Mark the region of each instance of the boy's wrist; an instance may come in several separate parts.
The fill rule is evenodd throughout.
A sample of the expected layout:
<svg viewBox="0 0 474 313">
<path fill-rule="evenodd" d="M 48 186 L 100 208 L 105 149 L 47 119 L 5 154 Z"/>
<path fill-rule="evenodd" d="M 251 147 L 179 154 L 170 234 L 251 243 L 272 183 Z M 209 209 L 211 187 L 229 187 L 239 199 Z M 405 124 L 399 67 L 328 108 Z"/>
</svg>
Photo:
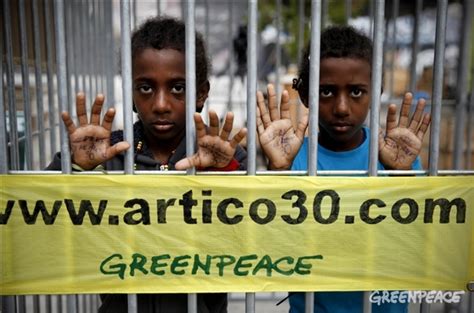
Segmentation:
<svg viewBox="0 0 474 313">
<path fill-rule="evenodd" d="M 267 168 L 270 170 L 278 170 L 276 171 L 290 170 L 291 166 L 290 164 L 281 164 L 277 165 L 271 162 L 269 162 Z"/>
</svg>

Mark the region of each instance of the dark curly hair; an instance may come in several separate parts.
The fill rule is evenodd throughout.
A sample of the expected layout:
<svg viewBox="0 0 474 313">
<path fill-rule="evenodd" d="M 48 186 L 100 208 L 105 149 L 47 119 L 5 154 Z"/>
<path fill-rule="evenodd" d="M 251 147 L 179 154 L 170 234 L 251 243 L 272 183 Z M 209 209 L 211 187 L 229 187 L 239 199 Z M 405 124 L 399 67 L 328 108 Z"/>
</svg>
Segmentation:
<svg viewBox="0 0 474 313">
<path fill-rule="evenodd" d="M 185 25 L 182 21 L 169 17 L 154 17 L 147 20 L 142 24 L 133 32 L 131 41 L 132 57 L 132 61 L 139 53 L 148 48 L 153 48 L 158 50 L 165 49 L 173 49 L 185 53 Z M 196 44 L 195 52 L 196 56 L 196 87 L 198 90 L 208 81 L 208 77 L 210 70 L 210 64 L 207 56 L 203 39 L 200 33 L 196 32 L 195 42 Z"/>
<path fill-rule="evenodd" d="M 333 26 L 325 29 L 321 35 L 320 60 L 327 58 L 355 58 L 365 60 L 371 67 L 372 61 L 372 41 L 367 36 L 350 26 Z M 297 90 L 302 101 L 307 105 L 309 90 L 310 44 L 307 45 L 299 67 L 299 78 L 293 80 L 293 88 Z"/>
</svg>

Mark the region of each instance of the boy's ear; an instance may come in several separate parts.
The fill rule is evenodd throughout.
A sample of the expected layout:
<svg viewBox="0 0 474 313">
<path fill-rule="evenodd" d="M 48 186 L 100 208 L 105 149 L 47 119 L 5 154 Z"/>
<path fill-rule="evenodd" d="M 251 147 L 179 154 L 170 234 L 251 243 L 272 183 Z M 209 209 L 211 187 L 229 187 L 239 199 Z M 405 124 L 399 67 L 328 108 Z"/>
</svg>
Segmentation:
<svg viewBox="0 0 474 313">
<path fill-rule="evenodd" d="M 199 88 L 198 94 L 197 95 L 196 108 L 196 112 L 201 113 L 202 110 L 205 102 L 207 100 L 209 91 L 210 89 L 210 85 L 209 81 L 204 82 Z"/>
</svg>

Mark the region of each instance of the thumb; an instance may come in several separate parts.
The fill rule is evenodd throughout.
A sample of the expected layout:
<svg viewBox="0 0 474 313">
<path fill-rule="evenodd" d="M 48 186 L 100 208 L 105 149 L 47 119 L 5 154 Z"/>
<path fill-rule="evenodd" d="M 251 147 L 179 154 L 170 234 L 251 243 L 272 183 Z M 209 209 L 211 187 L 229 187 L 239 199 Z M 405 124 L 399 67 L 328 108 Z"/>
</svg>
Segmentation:
<svg viewBox="0 0 474 313">
<path fill-rule="evenodd" d="M 185 170 L 194 167 L 199 167 L 200 165 L 200 161 L 197 155 L 198 154 L 196 154 L 191 157 L 189 157 L 182 159 L 175 164 L 175 169 L 178 170 Z"/>
</svg>

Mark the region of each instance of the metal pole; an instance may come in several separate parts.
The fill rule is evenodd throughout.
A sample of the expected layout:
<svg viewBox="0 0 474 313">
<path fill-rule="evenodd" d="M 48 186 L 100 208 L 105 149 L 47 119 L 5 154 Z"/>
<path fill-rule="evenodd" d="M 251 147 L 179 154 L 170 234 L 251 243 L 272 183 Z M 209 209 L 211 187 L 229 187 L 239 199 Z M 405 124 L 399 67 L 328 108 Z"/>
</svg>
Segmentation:
<svg viewBox="0 0 474 313">
<path fill-rule="evenodd" d="M 373 38 L 372 79 L 371 83 L 372 87 L 371 92 L 371 105 L 370 117 L 369 170 L 368 172 L 369 176 L 377 176 L 378 154 L 378 137 L 380 113 L 380 91 L 382 87 L 383 55 L 384 29 L 384 22 L 385 0 L 376 0 L 374 4 L 373 27 Z M 366 313 L 372 313 L 372 306 L 370 300 L 370 291 L 364 291 L 363 312 Z"/>
<path fill-rule="evenodd" d="M 0 75 L 0 174 L 6 174 L 8 171 L 8 155 L 7 144 L 8 144 L 6 124 L 6 116 L 4 108 L 5 107 L 4 100 L 4 78 L 3 65 L 4 61 L 3 57 L 4 53 L 3 48 L 3 30 L 0 34 L 0 57 Z M 1 300 L 3 304 L 3 302 L 6 298 L 2 296 Z M 5 310 L 2 305 L 2 309 Z"/>
<path fill-rule="evenodd" d="M 310 55 L 309 90 L 309 135 L 308 164 L 308 175 L 315 176 L 317 171 L 318 136 L 319 106 L 319 87 L 320 65 L 319 67 L 320 59 L 320 49 L 321 27 L 320 23 L 322 11 L 322 5 L 321 0 L 312 0 L 311 5 L 311 23 L 312 27 L 310 45 Z"/>
<path fill-rule="evenodd" d="M 277 32 L 276 36 L 275 53 L 275 73 L 276 77 L 275 81 L 276 89 L 276 93 L 277 99 L 280 99 L 281 89 L 280 69 L 281 65 L 281 47 L 280 38 L 282 25 L 281 20 L 281 0 L 276 0 L 276 24 Z"/>
<path fill-rule="evenodd" d="M 439 154 L 439 142 L 442 98 L 443 80 L 444 69 L 443 69 L 445 49 L 446 23 L 447 17 L 447 0 L 438 0 L 437 14 L 436 37 L 435 46 L 434 69 L 433 84 L 432 101 L 431 116 L 432 120 L 430 128 L 430 141 L 429 164 L 429 174 L 435 176 L 437 175 Z"/>
<path fill-rule="evenodd" d="M 26 170 L 31 170 L 33 157 L 32 149 L 31 112 L 30 89 L 28 61 L 28 48 L 26 24 L 25 9 L 25 0 L 21 0 L 18 2 L 20 34 L 21 56 L 22 87 L 23 97 L 24 125 L 24 133 L 23 138 L 25 148 L 25 152 L 23 156 L 25 160 L 24 160 L 23 164 L 19 164 L 21 169 L 24 165 Z"/>
<path fill-rule="evenodd" d="M 92 73 L 94 72 L 93 65 L 92 45 L 92 39 L 93 35 L 92 24 L 90 21 L 92 17 L 90 13 L 90 0 L 85 0 L 85 5 L 86 3 L 85 10 L 85 28 L 86 28 L 84 37 L 86 50 L 87 51 L 86 56 L 86 71 L 88 79 L 88 90 L 89 100 L 85 102 L 91 107 L 92 102 L 96 95 L 96 91 L 94 87 L 95 85 L 93 80 L 94 78 Z"/>
<path fill-rule="evenodd" d="M 47 68 L 47 77 L 48 99 L 48 111 L 50 134 L 50 152 L 53 156 L 57 149 L 56 122 L 55 105 L 54 88 L 53 65 L 53 45 L 54 45 L 52 36 L 53 32 L 51 29 L 51 21 L 52 21 L 50 12 L 51 4 L 50 0 L 45 0 L 44 5 L 44 15 L 46 39 Z"/>
<path fill-rule="evenodd" d="M 229 75 L 229 89 L 227 107 L 227 111 L 232 111 L 232 101 L 233 99 L 232 94 L 234 82 L 234 64 L 233 41 L 233 1 L 228 1 L 229 26 L 228 30 L 229 34 L 229 47 L 228 45 L 229 53 L 229 69 L 228 67 Z"/>
<path fill-rule="evenodd" d="M 414 14 L 413 35 L 411 56 L 410 75 L 410 82 L 408 90 L 414 93 L 417 89 L 416 85 L 417 81 L 417 74 L 416 70 L 417 66 L 417 56 L 420 48 L 419 41 L 419 27 L 421 19 L 421 15 L 423 0 L 415 0 L 414 5 Z"/>
<path fill-rule="evenodd" d="M 378 139 L 380 112 L 380 93 L 382 86 L 383 53 L 384 29 L 384 6 L 385 4 L 383 0 L 375 0 L 375 13 L 374 28 L 373 47 L 372 72 L 372 79 L 371 102 L 372 104 L 370 114 L 370 131 L 371 129 L 370 138 L 369 171 L 369 176 L 377 176 L 378 152 Z"/>
<path fill-rule="evenodd" d="M 133 143 L 133 122 L 131 113 L 132 111 L 132 72 L 131 47 L 130 13 L 130 4 L 128 0 L 121 0 L 121 48 L 122 58 L 121 58 L 123 89 L 123 107 L 124 129 L 124 140 L 130 143 Z M 133 174 L 133 149 L 128 149 L 125 154 L 125 174 Z"/>
<path fill-rule="evenodd" d="M 33 23 L 35 55 L 35 75 L 36 97 L 38 124 L 39 138 L 38 136 L 39 144 L 39 162 L 41 169 L 45 168 L 46 164 L 45 157 L 45 138 L 44 115 L 43 94 L 42 73 L 41 40 L 40 31 L 39 10 L 37 1 L 33 1 L 32 5 Z"/>
<path fill-rule="evenodd" d="M 316 176 L 317 172 L 318 135 L 319 107 L 319 88 L 320 66 L 320 49 L 321 29 L 325 26 L 320 23 L 324 8 L 324 4 L 321 3 L 321 0 L 312 0 L 311 5 L 311 24 L 312 26 L 310 44 L 310 54 L 309 91 L 309 136 L 308 159 L 308 176 Z M 305 313 L 313 313 L 314 309 L 314 292 L 307 292 L 305 295 Z"/>
<path fill-rule="evenodd" d="M 458 68 L 456 98 L 456 113 L 454 139 L 454 158 L 453 169 L 463 169 L 462 159 L 465 140 L 464 134 L 466 123 L 466 112 L 468 96 L 468 76 L 470 56 L 471 40 L 472 34 L 468 31 L 472 29 L 473 7 L 472 1 L 466 0 L 463 3 L 463 21 L 460 30 L 461 37 L 460 48 L 460 53 L 458 61 Z"/>
<path fill-rule="evenodd" d="M 104 21 L 105 19 L 106 28 L 104 32 L 106 36 L 105 39 L 106 45 L 111 53 L 106 56 L 105 61 L 106 65 L 107 99 L 106 103 L 110 106 L 115 106 L 115 90 L 114 86 L 115 72 L 115 43 L 113 37 L 113 25 L 112 6 L 112 2 L 108 1 L 104 1 L 105 9 L 104 11 L 105 15 Z"/>
<path fill-rule="evenodd" d="M 74 73 L 73 65 L 74 59 L 73 61 L 74 52 L 73 39 L 74 37 L 72 25 L 73 21 L 73 14 L 72 7 L 73 3 L 70 1 L 65 1 L 65 28 L 66 33 L 65 37 L 66 41 L 66 75 L 67 79 L 66 81 L 67 99 L 68 97 L 67 106 L 67 112 L 74 112 L 74 105 L 75 99 L 72 86 L 72 73 Z"/>
<path fill-rule="evenodd" d="M 10 11 L 10 1 L 3 1 L 3 9 L 4 15 L 3 15 L 5 38 L 4 37 L 6 50 L 5 52 L 6 58 L 6 80 L 7 86 L 8 108 L 9 131 L 8 136 L 10 160 L 10 169 L 15 170 L 19 169 L 18 140 L 18 132 L 16 112 L 15 86 L 13 62 L 13 51 L 11 43 L 12 42 L 11 14 Z"/>
<path fill-rule="evenodd" d="M 67 111 L 67 102 L 68 100 L 65 85 L 67 83 L 66 66 L 65 28 L 64 19 L 64 1 L 54 1 L 54 13 L 56 29 L 55 28 L 56 40 L 56 55 L 57 79 L 58 87 L 57 89 L 60 111 Z M 71 174 L 71 164 L 68 137 L 66 129 L 63 123 L 59 123 L 60 130 L 61 152 L 61 160 L 62 172 L 65 174 Z"/>
<path fill-rule="evenodd" d="M 247 150 L 248 156 L 247 171 L 247 175 L 256 175 L 256 103 L 257 81 L 257 45 L 258 5 L 258 0 L 248 0 L 248 11 L 247 46 L 247 104 L 247 127 L 248 131 L 247 138 Z M 245 313 L 255 313 L 255 293 L 245 293 Z"/>
<path fill-rule="evenodd" d="M 249 12 L 247 35 L 248 40 L 247 53 L 247 112 L 247 125 L 248 133 L 247 137 L 248 139 L 247 144 L 248 162 L 247 171 L 248 175 L 255 175 L 256 171 L 256 102 L 257 80 L 257 28 L 258 18 L 257 14 L 258 0 L 248 0 L 248 14 Z"/>
<path fill-rule="evenodd" d="M 466 154 L 466 163 L 465 168 L 470 170 L 471 166 L 471 161 L 472 143 L 471 145 L 472 140 L 471 139 L 473 127 L 472 124 L 474 112 L 474 66 L 472 67 L 471 76 L 471 88 L 468 114 L 467 127 L 467 135 L 468 141 L 467 139 Z M 471 295 L 472 299 L 474 296 Z"/>
</svg>

